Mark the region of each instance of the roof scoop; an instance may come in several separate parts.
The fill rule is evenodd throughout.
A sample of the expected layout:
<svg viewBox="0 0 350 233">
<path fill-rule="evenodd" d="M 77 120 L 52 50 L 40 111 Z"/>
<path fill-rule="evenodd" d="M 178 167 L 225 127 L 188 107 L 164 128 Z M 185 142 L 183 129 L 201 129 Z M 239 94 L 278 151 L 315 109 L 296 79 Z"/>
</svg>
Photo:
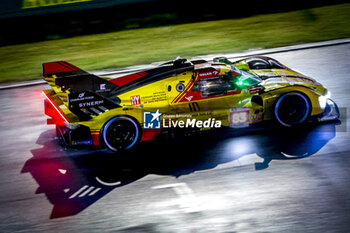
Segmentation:
<svg viewBox="0 0 350 233">
<path fill-rule="evenodd" d="M 193 65 L 191 62 L 186 59 L 182 58 L 179 56 L 177 57 L 173 60 L 162 64 L 163 65 L 173 65 L 175 67 L 181 67 Z"/>
</svg>

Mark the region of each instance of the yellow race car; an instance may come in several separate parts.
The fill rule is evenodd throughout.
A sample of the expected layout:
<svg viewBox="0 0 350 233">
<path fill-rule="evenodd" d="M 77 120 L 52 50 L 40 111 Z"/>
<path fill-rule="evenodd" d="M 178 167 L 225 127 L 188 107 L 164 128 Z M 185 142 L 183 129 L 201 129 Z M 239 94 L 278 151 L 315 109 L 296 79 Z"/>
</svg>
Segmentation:
<svg viewBox="0 0 350 233">
<path fill-rule="evenodd" d="M 45 113 L 50 117 L 47 124 L 55 124 L 58 135 L 62 137 L 68 146 L 91 145 L 108 148 L 113 151 L 127 150 L 135 146 L 138 142 L 150 140 L 160 133 L 168 133 L 173 130 L 200 131 L 224 127 L 239 128 L 244 128 L 268 121 L 276 122 L 283 127 L 293 127 L 312 121 L 330 121 L 339 119 L 339 111 L 337 105 L 330 98 L 330 92 L 315 80 L 288 68 L 272 58 L 261 56 L 247 58 L 232 62 L 223 57 L 216 58 L 212 61 L 198 60 L 189 61 L 185 59 L 178 58 L 151 69 L 116 78 L 98 77 L 64 61 L 43 63 L 43 76 L 52 89 L 44 90 L 45 100 Z"/>
</svg>

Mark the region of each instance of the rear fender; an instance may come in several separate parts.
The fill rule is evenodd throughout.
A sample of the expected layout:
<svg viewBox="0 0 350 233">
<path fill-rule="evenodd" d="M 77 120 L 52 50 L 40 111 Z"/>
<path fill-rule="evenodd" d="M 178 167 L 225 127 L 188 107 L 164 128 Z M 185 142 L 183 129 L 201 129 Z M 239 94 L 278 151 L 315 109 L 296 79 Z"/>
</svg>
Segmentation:
<svg viewBox="0 0 350 233">
<path fill-rule="evenodd" d="M 142 109 L 130 108 L 116 108 L 118 109 L 113 109 L 98 116 L 88 121 L 82 121 L 78 123 L 84 125 L 85 125 L 92 129 L 96 130 L 98 129 L 100 130 L 106 122 L 107 122 L 114 117 L 121 115 L 125 116 L 129 116 L 133 118 L 142 126 L 143 120 L 143 111 Z"/>
</svg>

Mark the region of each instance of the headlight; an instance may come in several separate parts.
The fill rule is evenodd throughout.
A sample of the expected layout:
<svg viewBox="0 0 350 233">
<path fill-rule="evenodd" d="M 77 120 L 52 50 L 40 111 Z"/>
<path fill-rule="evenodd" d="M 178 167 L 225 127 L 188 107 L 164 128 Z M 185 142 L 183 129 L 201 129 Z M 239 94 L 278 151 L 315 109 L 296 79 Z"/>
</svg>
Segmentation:
<svg viewBox="0 0 350 233">
<path fill-rule="evenodd" d="M 325 91 L 325 95 L 321 96 L 320 95 L 318 99 L 319 103 L 321 109 L 325 109 L 327 102 L 327 98 L 328 100 L 331 96 L 331 92 L 327 90 Z"/>
<path fill-rule="evenodd" d="M 330 99 L 327 99 L 326 102 L 326 106 L 324 110 L 323 116 L 320 120 L 320 121 L 324 121 L 335 120 L 339 119 L 340 115 L 339 110 L 335 102 Z"/>
</svg>

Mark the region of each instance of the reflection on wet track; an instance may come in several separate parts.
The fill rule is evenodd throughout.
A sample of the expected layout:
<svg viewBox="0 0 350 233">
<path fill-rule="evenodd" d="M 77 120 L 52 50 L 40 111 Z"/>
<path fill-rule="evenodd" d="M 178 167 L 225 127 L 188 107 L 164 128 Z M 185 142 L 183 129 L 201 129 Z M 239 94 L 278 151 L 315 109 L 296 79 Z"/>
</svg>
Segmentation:
<svg viewBox="0 0 350 233">
<path fill-rule="evenodd" d="M 172 232 L 271 232 L 294 231 L 299 232 L 334 231 L 339 232 L 348 230 L 350 217 L 350 177 L 349 166 L 350 137 L 346 126 L 348 122 L 346 107 L 350 104 L 348 77 L 350 70 L 350 44 L 283 53 L 271 55 L 283 63 L 315 78 L 330 89 L 333 98 L 341 108 L 342 114 L 341 122 L 311 126 L 290 130 L 275 128 L 250 129 L 242 131 L 223 130 L 173 139 L 162 138 L 141 144 L 133 150 L 116 155 L 106 150 L 62 148 L 52 126 L 46 126 L 40 91 L 43 86 L 4 90 L 0 92 L 0 121 L 1 137 L 0 178 L 1 231 L 56 231 L 60 232 L 75 231 Z"/>
<path fill-rule="evenodd" d="M 272 160 L 279 160 L 300 159 L 312 155 L 321 149 L 330 140 L 335 137 L 335 123 L 296 130 L 283 131 L 279 129 L 269 130 L 262 130 L 245 134 L 241 132 L 234 135 L 229 131 L 212 133 L 208 135 L 200 135 L 200 138 L 192 136 L 177 139 L 173 142 L 165 141 L 155 141 L 144 143 L 134 150 L 123 154 L 119 156 L 115 156 L 108 151 L 104 150 L 86 151 L 80 150 L 79 155 L 75 155 L 76 150 L 60 150 L 61 146 L 55 138 L 54 130 L 47 131 L 40 135 L 37 143 L 44 147 L 30 151 L 33 156 L 23 166 L 22 173 L 29 172 L 39 185 L 36 194 L 44 193 L 53 206 L 51 218 L 70 216 L 78 213 L 101 198 L 112 190 L 135 181 L 149 174 L 166 175 L 178 177 L 196 172 L 196 171 L 212 169 L 219 165 L 233 161 L 243 161 L 245 156 L 253 155 L 254 159 L 263 160 L 255 163 L 255 169 L 259 170 L 268 168 L 269 164 Z M 174 148 L 170 152 L 167 148 Z M 145 154 L 149 156 L 139 156 Z"/>
</svg>

